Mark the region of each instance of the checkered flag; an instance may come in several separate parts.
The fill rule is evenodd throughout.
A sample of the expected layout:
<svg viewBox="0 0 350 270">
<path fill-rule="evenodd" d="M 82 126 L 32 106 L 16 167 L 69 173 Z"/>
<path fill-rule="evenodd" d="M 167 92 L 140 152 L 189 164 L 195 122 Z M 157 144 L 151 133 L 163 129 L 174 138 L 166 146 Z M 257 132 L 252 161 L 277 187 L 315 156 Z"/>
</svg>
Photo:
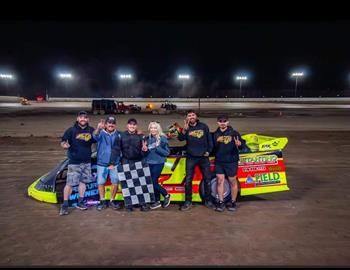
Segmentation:
<svg viewBox="0 0 350 270">
<path fill-rule="evenodd" d="M 124 199 L 125 206 L 128 206 L 140 204 L 150 203 L 155 201 L 154 190 L 149 167 L 148 164 L 142 161 L 135 162 L 129 161 L 129 163 L 123 164 L 118 165 L 117 168 L 119 180 L 122 188 L 122 192 Z"/>
</svg>

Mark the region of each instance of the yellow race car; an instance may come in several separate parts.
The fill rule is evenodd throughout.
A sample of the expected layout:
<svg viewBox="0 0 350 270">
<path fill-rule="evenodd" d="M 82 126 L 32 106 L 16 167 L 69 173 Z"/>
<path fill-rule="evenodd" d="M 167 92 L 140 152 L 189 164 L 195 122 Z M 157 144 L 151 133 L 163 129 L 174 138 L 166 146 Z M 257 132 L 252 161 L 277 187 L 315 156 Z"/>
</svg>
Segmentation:
<svg viewBox="0 0 350 270">
<path fill-rule="evenodd" d="M 247 134 L 242 136 L 246 146 L 240 154 L 240 158 L 237 175 L 239 187 L 240 196 L 261 194 L 288 190 L 284 161 L 282 155 L 282 150 L 288 142 L 288 138 L 282 137 L 278 138 L 253 134 Z M 184 146 L 170 147 L 171 152 L 167 159 L 159 180 L 160 184 L 172 195 L 172 201 L 185 201 L 185 176 L 186 150 Z M 35 180 L 28 188 L 28 195 L 40 201 L 51 203 L 61 203 L 63 200 L 63 189 L 65 185 L 67 176 L 68 158 L 51 171 Z M 99 200 L 96 178 L 96 151 L 91 157 L 93 181 L 87 187 L 85 194 L 85 198 L 87 202 L 95 203 Z M 196 169 L 193 181 L 193 202 L 201 202 L 204 192 L 204 187 L 202 181 L 202 176 L 198 167 Z M 212 175 L 211 184 L 211 197 L 214 202 L 218 198 L 217 194 L 214 157 L 210 155 L 210 170 Z M 77 201 L 78 197 L 78 186 L 74 186 L 70 200 L 70 205 L 74 205 Z M 224 200 L 226 201 L 230 199 L 230 187 L 227 180 L 225 181 Z M 105 196 L 107 200 L 111 197 L 111 181 L 108 179 L 105 186 L 106 192 Z M 169 130 L 167 135 L 170 139 L 179 128 L 179 126 Z M 123 196 L 120 187 L 115 199 L 119 200 L 123 200 Z"/>
</svg>

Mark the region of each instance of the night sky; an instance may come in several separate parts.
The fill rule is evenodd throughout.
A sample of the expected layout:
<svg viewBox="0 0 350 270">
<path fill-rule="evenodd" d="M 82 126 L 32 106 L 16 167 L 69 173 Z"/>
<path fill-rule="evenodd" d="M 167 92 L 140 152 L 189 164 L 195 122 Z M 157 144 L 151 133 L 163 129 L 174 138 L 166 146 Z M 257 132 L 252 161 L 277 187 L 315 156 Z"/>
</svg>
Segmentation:
<svg viewBox="0 0 350 270">
<path fill-rule="evenodd" d="M 39 94 L 44 94 L 47 88 L 51 96 L 85 96 L 106 97 L 120 95 L 122 87 L 116 78 L 118 68 L 129 68 L 137 78 L 130 86 L 130 95 L 159 97 L 172 96 L 237 96 L 239 87 L 233 80 L 234 75 L 242 71 L 248 75 L 249 81 L 243 85 L 243 95 L 250 97 L 294 96 L 294 81 L 289 77 L 292 71 L 302 67 L 306 75 L 299 84 L 298 95 L 309 96 L 349 96 L 350 82 L 350 21 L 344 21 L 236 21 L 131 21 L 4 21 L 0 22 L 1 29 L 0 56 L 0 72 L 11 72 L 17 75 L 17 81 L 6 85 L 4 81 L 0 82 L 0 95 L 21 94 L 29 97 Z M 175 79 L 176 72 L 182 69 L 189 70 L 194 77 L 192 84 L 184 91 Z M 75 75 L 75 81 L 65 85 L 55 76 L 58 70 L 69 70 Z"/>
</svg>

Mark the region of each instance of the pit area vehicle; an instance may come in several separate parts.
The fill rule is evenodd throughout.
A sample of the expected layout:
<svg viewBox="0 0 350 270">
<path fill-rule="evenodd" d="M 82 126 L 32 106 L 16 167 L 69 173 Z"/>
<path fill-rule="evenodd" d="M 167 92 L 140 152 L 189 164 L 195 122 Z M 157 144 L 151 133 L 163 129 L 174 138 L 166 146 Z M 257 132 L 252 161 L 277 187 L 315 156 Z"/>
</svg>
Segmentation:
<svg viewBox="0 0 350 270">
<path fill-rule="evenodd" d="M 141 111 L 141 107 L 136 105 L 137 104 L 131 104 L 127 105 L 122 101 L 117 101 L 109 99 L 97 99 L 92 101 L 92 106 L 91 110 L 94 115 L 101 114 L 99 115 L 110 114 L 127 114 Z"/>
<path fill-rule="evenodd" d="M 21 105 L 30 105 L 30 103 L 28 99 L 24 97 L 21 97 L 20 100 Z"/>
<path fill-rule="evenodd" d="M 166 101 L 159 106 L 155 105 L 157 104 L 152 103 L 148 103 L 146 106 L 146 111 L 150 112 L 153 114 L 169 114 L 172 112 L 176 111 L 177 107 L 176 105 L 168 101 Z"/>
</svg>

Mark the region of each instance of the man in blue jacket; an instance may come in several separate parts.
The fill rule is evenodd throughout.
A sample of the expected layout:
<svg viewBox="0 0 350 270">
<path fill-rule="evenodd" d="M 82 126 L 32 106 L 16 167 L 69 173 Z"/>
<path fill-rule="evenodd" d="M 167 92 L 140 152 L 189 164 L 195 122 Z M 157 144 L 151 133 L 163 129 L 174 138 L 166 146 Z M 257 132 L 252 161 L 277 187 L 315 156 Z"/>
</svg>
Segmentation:
<svg viewBox="0 0 350 270">
<path fill-rule="evenodd" d="M 209 155 L 213 148 L 212 137 L 209 129 L 207 125 L 199 121 L 196 112 L 189 109 L 183 130 L 179 133 L 178 138 L 181 141 L 186 140 L 187 144 L 186 170 L 185 187 L 185 203 L 181 206 L 180 210 L 184 211 L 189 210 L 192 206 L 192 183 L 195 169 L 198 164 L 201 171 L 203 178 L 205 190 L 204 201 L 205 206 L 211 209 L 215 209 L 215 205 L 211 202 L 210 197 L 211 190 L 210 183 L 210 168 Z"/>
<path fill-rule="evenodd" d="M 68 215 L 68 200 L 72 192 L 72 187 L 79 184 L 79 198 L 76 207 L 82 210 L 86 210 L 87 208 L 83 202 L 86 187 L 86 183 L 90 183 L 92 181 L 91 176 L 91 145 L 96 142 L 92 136 L 94 129 L 87 124 L 89 120 L 87 112 L 81 111 L 78 115 L 76 122 L 73 126 L 66 130 L 62 138 L 61 146 L 66 149 L 69 161 L 66 184 L 64 190 L 64 201 L 60 211 L 60 215 Z"/>
<path fill-rule="evenodd" d="M 227 205 L 227 209 L 230 211 L 234 211 L 236 208 L 236 201 L 238 190 L 237 179 L 237 175 L 239 156 L 239 150 L 244 146 L 244 141 L 241 137 L 240 133 L 235 130 L 229 125 L 229 121 L 227 115 L 222 115 L 217 118 L 218 128 L 213 134 L 214 147 L 215 155 L 215 162 L 217 182 L 217 189 L 219 198 L 219 202 L 215 210 L 220 212 L 224 211 L 225 207 L 223 200 L 224 189 L 224 185 L 225 175 L 228 179 L 230 184 L 231 190 L 231 201 Z"/>
<path fill-rule="evenodd" d="M 109 175 L 112 185 L 111 195 L 110 202 L 109 206 L 115 209 L 120 209 L 121 207 L 119 203 L 115 199 L 118 187 L 118 175 L 116 169 L 109 170 L 111 151 L 113 144 L 116 152 L 116 157 L 113 164 L 115 166 L 119 165 L 121 155 L 120 148 L 121 135 L 116 129 L 116 118 L 112 116 L 108 116 L 105 121 L 101 120 L 93 134 L 94 139 L 97 141 L 97 181 L 99 193 L 100 201 L 97 206 L 97 210 L 101 210 L 107 207 L 105 199 L 105 185 L 108 175 Z"/>
</svg>

